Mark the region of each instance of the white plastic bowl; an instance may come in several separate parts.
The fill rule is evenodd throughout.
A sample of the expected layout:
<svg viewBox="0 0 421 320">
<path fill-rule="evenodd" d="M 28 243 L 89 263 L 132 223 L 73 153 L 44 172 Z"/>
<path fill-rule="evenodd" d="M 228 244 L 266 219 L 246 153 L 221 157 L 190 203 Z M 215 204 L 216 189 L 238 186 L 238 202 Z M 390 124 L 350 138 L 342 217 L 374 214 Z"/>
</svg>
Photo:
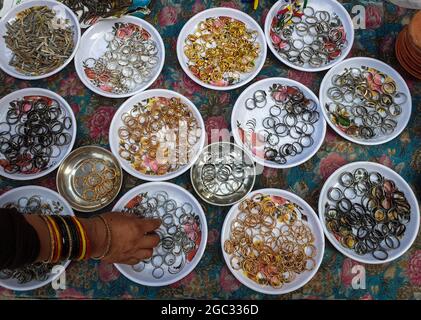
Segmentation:
<svg viewBox="0 0 421 320">
<path fill-rule="evenodd" d="M 177 44 L 177 56 L 180 64 L 185 73 L 194 81 L 198 84 L 206 88 L 221 91 L 232 90 L 240 87 L 252 81 L 260 72 L 266 60 L 267 50 L 266 42 L 264 34 L 258 23 L 253 18 L 241 11 L 234 9 L 223 7 L 218 8 L 214 8 L 202 11 L 191 18 L 183 27 L 178 37 Z M 193 33 L 199 23 L 210 17 L 219 17 L 222 16 L 227 16 L 243 22 L 249 28 L 258 32 L 257 42 L 260 44 L 260 56 L 256 59 L 255 68 L 252 72 L 246 74 L 242 74 L 240 82 L 227 86 L 217 86 L 206 83 L 195 76 L 190 70 L 187 65 L 188 59 L 184 53 L 184 46 L 185 40 L 189 34 Z"/>
<path fill-rule="evenodd" d="M 237 215 L 239 205 L 238 203 L 231 208 L 226 217 L 221 232 L 221 243 L 223 256 L 228 267 L 233 275 L 244 285 L 253 290 L 264 294 L 277 295 L 285 294 L 296 290 L 302 287 L 312 279 L 318 271 L 323 259 L 325 247 L 325 242 L 321 224 L 316 214 L 309 204 L 306 201 L 294 194 L 285 190 L 268 188 L 254 191 L 248 195 L 248 198 L 252 198 L 255 194 L 262 194 L 282 197 L 295 203 L 300 206 L 308 219 L 307 223 L 314 235 L 314 245 L 317 251 L 316 255 L 314 258 L 316 263 L 314 269 L 297 275 L 295 279 L 289 283 L 284 284 L 281 288 L 274 288 L 270 286 L 265 286 L 259 285 L 255 282 L 247 277 L 241 270 L 234 270 L 231 265 L 230 260 L 230 255 L 225 252 L 224 247 L 224 242 L 229 239 L 231 223 Z"/>
<path fill-rule="evenodd" d="M 54 191 L 40 186 L 25 186 L 16 188 L 9 191 L 0 196 L 0 208 L 9 202 L 16 202 L 19 198 L 24 197 L 29 198 L 35 195 L 41 196 L 43 200 L 51 205 L 53 201 L 56 202 L 60 202 L 64 208 L 62 212 L 65 215 L 69 215 L 74 216 L 72 208 L 64 198 Z M 37 289 L 47 285 L 60 277 L 64 270 L 56 274 L 52 274 L 44 281 L 35 281 L 35 280 L 22 284 L 21 284 L 14 278 L 4 280 L 0 278 L 0 286 L 15 291 L 28 291 Z M 66 261 L 59 264 L 65 268 L 69 265 L 70 261 Z"/>
<path fill-rule="evenodd" d="M 124 16 L 117 19 L 108 19 L 99 21 L 85 31 L 81 39 L 81 46 L 76 54 L 74 62 L 76 71 L 80 79 L 87 88 L 100 95 L 111 98 L 126 98 L 137 94 L 145 90 L 153 84 L 160 74 L 164 65 L 165 59 L 165 47 L 162 39 L 159 33 L 151 24 L 144 20 L 133 16 Z M 83 62 L 90 58 L 100 58 L 107 50 L 107 43 L 104 37 L 106 33 L 112 32 L 112 29 L 115 23 L 131 23 L 139 26 L 143 28 L 151 34 L 151 39 L 155 41 L 157 45 L 158 51 L 159 62 L 152 70 L 152 76 L 148 81 L 137 85 L 133 91 L 122 94 L 118 94 L 105 91 L 94 85 L 86 76 L 83 66 Z"/>
<path fill-rule="evenodd" d="M 0 21 L 0 68 L 9 75 L 16 78 L 24 80 L 36 80 L 49 77 L 59 72 L 68 65 L 75 55 L 78 49 L 81 36 L 81 31 L 79 21 L 78 19 L 71 9 L 59 2 L 48 0 L 33 0 L 29 1 L 26 1 L 15 7 L 5 14 Z M 7 48 L 5 41 L 3 37 L 6 33 L 6 27 L 7 23 L 15 19 L 16 16 L 19 12 L 35 6 L 47 6 L 56 12 L 56 16 L 63 19 L 68 19 L 73 27 L 74 33 L 74 46 L 73 51 L 69 58 L 64 63 L 64 64 L 52 71 L 43 75 L 33 76 L 26 75 L 19 72 L 13 67 L 8 64 L 13 54 L 11 50 Z"/>
<path fill-rule="evenodd" d="M 286 3 L 285 0 L 280 0 L 274 4 L 266 16 L 264 31 L 265 29 L 266 40 L 270 49 L 275 56 L 275 57 L 288 66 L 297 70 L 308 72 L 317 72 L 326 70 L 337 64 L 347 57 L 351 50 L 353 45 L 355 36 L 353 23 L 351 17 L 342 4 L 335 0 L 309 0 L 308 6 L 313 7 L 314 11 L 320 10 L 329 12 L 331 14 L 336 13 L 343 24 L 347 38 L 348 44 L 339 57 L 325 65 L 316 68 L 309 66 L 298 66 L 281 57 L 274 47 L 270 35 L 270 30 L 273 19 L 281 7 Z M 293 39 L 298 38 L 296 34 L 293 34 Z"/>
<path fill-rule="evenodd" d="M 356 261 L 367 264 L 384 264 L 396 260 L 406 252 L 413 244 L 418 234 L 420 223 L 420 211 L 417 200 L 413 191 L 406 181 L 397 173 L 391 169 L 378 163 L 368 162 L 355 162 L 345 165 L 338 169 L 328 178 L 323 187 L 320 194 L 318 206 L 319 214 L 324 233 L 333 246 L 340 252 L 346 256 Z M 326 226 L 324 205 L 331 202 L 327 197 L 328 190 L 332 187 L 339 187 L 338 179 L 341 173 L 348 171 L 351 172 L 358 168 L 363 168 L 370 172 L 374 171 L 379 173 L 388 179 L 393 180 L 397 188 L 404 193 L 411 207 L 411 216 L 410 221 L 406 226 L 406 230 L 403 237 L 400 241 L 400 246 L 396 249 L 388 251 L 389 257 L 385 260 L 378 260 L 370 254 L 360 255 L 356 254 L 353 250 L 343 247 L 333 234 L 328 231 Z"/>
<path fill-rule="evenodd" d="M 0 176 L 10 179 L 17 180 L 33 180 L 47 175 L 55 170 L 61 163 L 68 154 L 69 154 L 73 147 L 75 142 L 77 131 L 77 123 L 72 109 L 65 99 L 53 92 L 45 89 L 37 88 L 26 88 L 14 92 L 0 99 L 0 123 L 5 121 L 10 102 L 17 99 L 21 99 L 26 96 L 45 96 L 58 101 L 60 106 L 71 119 L 72 123 L 69 134 L 72 134 L 72 140 L 68 145 L 61 147 L 61 152 L 59 157 L 50 159 L 50 167 L 40 172 L 32 174 L 26 174 L 18 173 L 10 174 L 5 172 L 3 168 L 0 165 Z M 3 155 L 0 152 L 0 159 L 4 159 Z"/>
<path fill-rule="evenodd" d="M 166 272 L 161 279 L 155 279 L 151 274 L 151 272 L 137 272 L 133 270 L 132 266 L 123 264 L 115 264 L 116 268 L 126 277 L 132 281 L 141 285 L 155 287 L 170 285 L 182 279 L 192 272 L 202 258 L 206 247 L 208 232 L 206 217 L 202 208 L 198 201 L 185 189 L 175 184 L 164 182 L 153 182 L 140 185 L 127 192 L 116 204 L 113 209 L 113 211 L 121 211 L 130 200 L 141 193 L 147 192 L 150 194 L 161 191 L 164 191 L 168 193 L 170 199 L 174 200 L 180 204 L 187 202 L 191 204 L 193 208 L 193 212 L 199 217 L 201 224 L 201 241 L 198 249 L 192 261 L 187 263 L 179 273 L 173 275 Z M 153 267 L 146 264 L 145 271 L 149 270 Z"/>
<path fill-rule="evenodd" d="M 253 160 L 261 165 L 277 169 L 284 169 L 297 166 L 307 161 L 317 153 L 323 143 L 326 132 L 326 123 L 322 115 L 318 98 L 311 90 L 302 84 L 296 81 L 284 78 L 267 78 L 251 84 L 238 98 L 233 108 L 231 119 L 231 126 L 235 142 L 243 148 L 253 159 Z M 279 164 L 275 162 L 264 159 L 252 153 L 252 151 L 242 140 L 237 129 L 237 123 L 240 122 L 247 133 L 246 122 L 251 119 L 256 119 L 257 125 L 255 129 L 256 133 L 263 129 L 262 123 L 263 119 L 269 116 L 269 108 L 275 104 L 272 100 L 271 104 L 269 89 L 273 84 L 280 84 L 288 86 L 296 86 L 304 93 L 305 97 L 314 100 L 317 104 L 317 110 L 320 115 L 319 119 L 314 126 L 315 130 L 312 135 L 314 142 L 312 146 L 304 149 L 302 153 L 288 159 L 287 164 Z M 247 110 L 245 106 L 245 101 L 252 97 L 257 90 L 264 90 L 267 95 L 268 103 L 264 108 L 251 110 Z M 281 138 L 284 143 L 291 143 L 292 139 L 288 137 Z"/>
<path fill-rule="evenodd" d="M 115 114 L 112 120 L 109 132 L 110 142 L 110 148 L 124 170 L 131 175 L 139 179 L 147 181 L 163 181 L 175 178 L 187 171 L 196 161 L 205 144 L 205 125 L 202 117 L 199 111 L 193 103 L 186 97 L 176 92 L 163 89 L 154 89 L 145 91 L 129 99 L 121 105 Z M 163 97 L 168 98 L 175 97 L 181 99 L 181 102 L 190 107 L 197 122 L 202 131 L 200 138 L 194 147 L 194 156 L 190 159 L 188 163 L 182 166 L 178 170 L 162 175 L 147 175 L 143 174 L 131 167 L 130 163 L 126 160 L 122 159 L 119 153 L 119 145 L 120 139 L 118 133 L 119 128 L 124 125 L 121 119 L 121 116 L 132 109 L 134 105 L 144 100 L 153 97 Z"/>
<path fill-rule="evenodd" d="M 319 93 L 321 108 L 324 116 L 327 122 L 334 131 L 344 138 L 352 142 L 363 145 L 380 145 L 388 142 L 399 136 L 406 127 L 411 116 L 412 108 L 412 99 L 410 91 L 405 81 L 397 71 L 382 61 L 371 58 L 361 57 L 357 57 L 353 58 L 347 59 L 333 67 L 325 76 L 321 84 Z M 395 119 L 398 123 L 394 131 L 391 135 L 383 135 L 373 139 L 358 139 L 348 135 L 339 129 L 331 120 L 325 106 L 327 103 L 332 101 L 327 95 L 327 91 L 332 85 L 332 78 L 336 75 L 341 74 L 346 68 L 360 68 L 363 66 L 374 68 L 386 74 L 395 80 L 398 92 L 402 92 L 407 96 L 407 100 L 402 106 L 402 114 Z"/>
</svg>

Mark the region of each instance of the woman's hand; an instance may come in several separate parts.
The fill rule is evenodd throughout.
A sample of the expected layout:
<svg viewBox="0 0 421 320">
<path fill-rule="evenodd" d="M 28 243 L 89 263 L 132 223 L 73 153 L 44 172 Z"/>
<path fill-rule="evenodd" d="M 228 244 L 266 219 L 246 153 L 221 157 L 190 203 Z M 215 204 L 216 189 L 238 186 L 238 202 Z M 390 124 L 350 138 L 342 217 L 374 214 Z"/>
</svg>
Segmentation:
<svg viewBox="0 0 421 320">
<path fill-rule="evenodd" d="M 120 263 L 134 265 L 145 259 L 150 258 L 153 252 L 153 248 L 159 244 L 160 238 L 154 231 L 161 225 L 161 221 L 157 219 L 142 219 L 134 216 L 130 216 L 119 213 L 107 213 L 102 215 L 109 225 L 111 232 L 111 245 L 109 253 L 102 260 L 111 263 Z M 98 257 L 104 254 L 107 249 L 108 242 L 107 231 L 105 224 L 99 217 L 88 219 L 80 219 L 87 229 L 88 236 L 91 242 L 92 250 L 92 257 Z"/>
</svg>

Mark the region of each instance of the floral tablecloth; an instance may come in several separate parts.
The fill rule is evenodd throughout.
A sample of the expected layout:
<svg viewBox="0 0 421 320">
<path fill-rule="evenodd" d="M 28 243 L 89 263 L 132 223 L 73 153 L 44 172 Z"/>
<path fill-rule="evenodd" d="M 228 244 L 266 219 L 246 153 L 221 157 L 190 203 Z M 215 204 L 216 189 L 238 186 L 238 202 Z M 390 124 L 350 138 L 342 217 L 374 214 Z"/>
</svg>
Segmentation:
<svg viewBox="0 0 421 320">
<path fill-rule="evenodd" d="M 241 285 L 231 274 L 223 260 L 220 244 L 220 231 L 228 209 L 211 206 L 202 202 L 207 218 L 209 229 L 209 237 L 205 254 L 196 269 L 184 279 L 168 287 L 156 288 L 144 287 L 131 282 L 123 276 L 111 265 L 95 262 L 71 263 L 66 272 L 67 290 L 55 291 L 50 285 L 31 292 L 19 293 L 0 288 L 0 298 L 83 298 L 118 299 L 124 298 L 161 299 L 221 298 L 226 299 L 311 299 L 421 299 L 421 236 L 419 235 L 413 246 L 404 256 L 392 263 L 382 265 L 366 266 L 367 289 L 352 289 L 351 282 L 353 275 L 350 270 L 357 262 L 344 257 L 327 242 L 325 256 L 319 272 L 306 286 L 292 293 L 277 297 L 263 296 Z M 262 175 L 257 177 L 255 188 L 272 187 L 290 190 L 307 200 L 316 210 L 319 193 L 323 183 L 334 170 L 348 162 L 363 160 L 378 162 L 394 169 L 409 182 L 420 200 L 421 192 L 421 81 L 417 81 L 405 72 L 398 64 L 394 52 L 394 45 L 397 35 L 404 25 L 408 23 L 414 11 L 397 7 L 386 1 L 366 1 L 342 0 L 350 13 L 355 5 L 363 5 L 366 11 L 366 30 L 356 30 L 356 39 L 351 56 L 369 56 L 388 62 L 404 76 L 413 95 L 413 110 L 409 125 L 399 137 L 384 145 L 371 147 L 360 146 L 346 141 L 329 129 L 324 143 L 317 155 L 301 166 L 287 170 L 265 169 Z M 258 11 L 253 11 L 251 1 L 153 0 L 150 6 L 152 13 L 146 19 L 157 27 L 163 38 L 167 54 L 164 70 L 152 87 L 172 89 L 190 98 L 199 108 L 205 120 L 207 130 L 229 127 L 232 107 L 244 87 L 230 92 L 219 92 L 205 89 L 192 82 L 181 69 L 176 56 L 176 42 L 178 34 L 184 24 L 190 17 L 206 8 L 220 6 L 233 7 L 249 13 L 263 26 L 265 17 L 274 0 L 261 0 Z M 14 79 L 0 72 L 0 97 L 15 90 L 31 86 L 47 88 L 60 94 L 70 103 L 78 122 L 78 134 L 75 147 L 86 145 L 97 145 L 108 146 L 108 129 L 114 113 L 124 100 L 107 99 L 94 94 L 84 87 L 71 64 L 62 72 L 45 80 L 31 82 Z M 290 69 L 281 64 L 272 54 L 269 54 L 264 68 L 255 80 L 275 76 L 295 79 L 308 86 L 317 94 L 323 74 L 304 73 Z M 55 173 L 33 182 L 55 190 Z M 120 195 L 143 182 L 125 174 L 124 187 Z M 25 184 L 0 178 L 0 190 L 3 192 Z M 172 181 L 193 192 L 188 173 Z"/>
</svg>

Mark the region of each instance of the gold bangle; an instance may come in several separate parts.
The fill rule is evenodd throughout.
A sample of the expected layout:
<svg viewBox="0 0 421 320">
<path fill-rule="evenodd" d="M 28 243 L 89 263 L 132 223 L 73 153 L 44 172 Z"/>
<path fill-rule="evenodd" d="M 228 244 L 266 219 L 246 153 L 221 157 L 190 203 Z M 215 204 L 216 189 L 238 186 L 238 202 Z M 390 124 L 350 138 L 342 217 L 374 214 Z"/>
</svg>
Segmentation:
<svg viewBox="0 0 421 320">
<path fill-rule="evenodd" d="M 52 228 L 48 220 L 44 215 L 40 215 L 40 216 L 43 220 L 48 228 L 50 241 L 50 255 L 48 259 L 48 260 L 42 262 L 45 263 L 51 263 L 53 259 L 55 248 L 55 244 L 54 237 L 53 233 Z"/>
<path fill-rule="evenodd" d="M 101 256 L 97 257 L 91 257 L 95 260 L 100 260 L 106 257 L 109 253 L 111 249 L 112 240 L 111 229 L 108 223 L 104 217 L 100 215 L 96 216 L 98 218 L 104 223 L 106 229 L 107 245 L 105 252 Z"/>
<path fill-rule="evenodd" d="M 55 251 L 53 257 L 53 258 L 51 262 L 54 263 L 60 262 L 59 261 L 61 256 L 62 248 L 62 242 L 60 241 L 61 237 L 61 233 L 59 228 L 57 224 L 51 216 L 46 216 L 46 218 L 49 222 L 53 232 L 56 238 L 57 242 L 55 243 L 56 247 L 53 249 L 57 249 L 56 253 Z"/>
<path fill-rule="evenodd" d="M 84 228 L 77 218 L 73 216 L 71 216 L 71 217 L 75 224 L 78 230 L 80 238 L 81 246 L 80 254 L 76 259 L 76 261 L 80 261 L 84 259 L 86 255 L 87 251 L 87 236 Z"/>
</svg>

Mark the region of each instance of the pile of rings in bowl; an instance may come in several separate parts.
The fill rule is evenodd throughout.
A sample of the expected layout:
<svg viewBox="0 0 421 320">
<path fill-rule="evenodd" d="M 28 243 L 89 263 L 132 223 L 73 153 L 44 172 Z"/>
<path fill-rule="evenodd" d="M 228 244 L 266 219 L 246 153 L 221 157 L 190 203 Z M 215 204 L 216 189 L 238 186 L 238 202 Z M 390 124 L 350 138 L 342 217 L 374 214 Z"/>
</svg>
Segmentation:
<svg viewBox="0 0 421 320">
<path fill-rule="evenodd" d="M 359 262 L 375 264 L 393 261 L 403 255 L 411 246 L 420 227 L 418 203 L 409 185 L 395 172 L 377 163 L 356 162 L 337 169 L 324 184 L 319 199 L 318 216 L 306 201 L 294 194 L 280 189 L 253 190 L 259 165 L 280 169 L 296 167 L 311 159 L 319 150 L 325 138 L 327 124 L 342 137 L 354 143 L 366 145 L 383 144 L 397 137 L 405 128 L 411 115 L 412 101 L 408 87 L 397 71 L 381 61 L 364 57 L 345 59 L 353 46 L 354 34 L 351 18 L 343 6 L 334 0 L 286 1 L 280 0 L 269 10 L 263 31 L 255 20 L 243 12 L 228 8 L 215 8 L 202 11 L 190 19 L 180 32 L 177 42 L 177 57 L 184 72 L 199 85 L 212 90 L 231 90 L 244 86 L 256 77 L 266 61 L 267 46 L 283 64 L 308 73 L 327 70 L 318 95 L 302 84 L 286 78 L 270 78 L 258 81 L 249 86 L 239 95 L 231 113 L 231 125 L 235 143 L 217 142 L 206 146 L 206 129 L 200 109 L 188 98 L 172 90 L 162 89 L 147 90 L 161 73 L 165 60 L 165 48 L 162 38 L 153 25 L 139 18 L 128 16 L 100 21 L 81 34 L 79 22 L 70 9 L 53 1 L 45 1 L 42 8 L 28 1 L 12 10 L 0 20 L 0 29 L 5 33 L 0 42 L 0 68 L 13 77 L 29 80 L 45 78 L 59 72 L 73 59 L 80 81 L 93 92 L 111 98 L 128 98 L 115 113 L 109 131 L 110 151 L 96 146 L 85 146 L 72 151 L 76 138 L 77 122 L 67 101 L 48 89 L 28 88 L 11 93 L 0 100 L 0 175 L 9 179 L 29 181 L 46 175 L 57 169 L 57 185 L 60 194 L 34 186 L 14 189 L 0 196 L 0 207 L 16 207 L 22 213 L 73 214 L 72 207 L 77 211 L 90 212 L 102 209 L 114 201 L 122 185 L 123 170 L 134 177 L 149 182 L 132 189 L 117 201 L 113 210 L 146 218 L 161 218 L 162 225 L 157 232 L 161 240 L 152 257 L 133 266 L 116 265 L 117 269 L 134 282 L 148 286 L 169 285 L 187 276 L 197 265 L 204 254 L 207 240 L 206 214 L 196 198 L 216 206 L 231 206 L 221 232 L 222 253 L 229 269 L 242 284 L 264 294 L 284 294 L 304 286 L 317 272 L 323 258 L 326 238 L 343 254 Z M 42 12 L 49 20 L 39 32 L 57 34 L 52 30 L 64 13 L 66 21 L 56 43 L 39 43 L 53 58 L 54 63 L 47 65 L 41 56 L 27 64 L 25 52 L 35 43 L 27 44 L 13 34 L 31 19 L 36 22 Z M 50 273 L 50 266 L 39 264 L 16 270 L 0 270 L 0 285 L 15 290 L 30 290 L 43 286 L 58 276 Z M 165 181 L 176 178 L 189 170 L 196 197 L 183 188 Z M 61 54 L 57 54 L 56 46 L 64 46 Z M 21 32 L 34 32 L 30 26 Z"/>
</svg>

